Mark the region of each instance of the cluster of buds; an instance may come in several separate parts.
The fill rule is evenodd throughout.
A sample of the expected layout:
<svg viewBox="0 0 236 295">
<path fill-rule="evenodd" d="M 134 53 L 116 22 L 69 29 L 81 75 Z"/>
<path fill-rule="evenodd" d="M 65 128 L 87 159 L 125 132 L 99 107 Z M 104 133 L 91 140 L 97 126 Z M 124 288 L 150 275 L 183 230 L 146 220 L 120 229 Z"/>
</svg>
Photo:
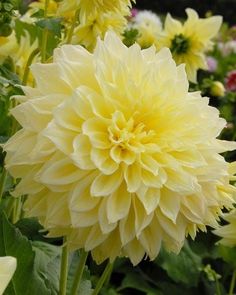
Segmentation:
<svg viewBox="0 0 236 295">
<path fill-rule="evenodd" d="M 14 5 L 13 0 L 2 0 L 0 3 L 0 36 L 4 36 L 5 37 L 10 35 L 12 31 L 12 19 L 14 12 Z"/>
</svg>

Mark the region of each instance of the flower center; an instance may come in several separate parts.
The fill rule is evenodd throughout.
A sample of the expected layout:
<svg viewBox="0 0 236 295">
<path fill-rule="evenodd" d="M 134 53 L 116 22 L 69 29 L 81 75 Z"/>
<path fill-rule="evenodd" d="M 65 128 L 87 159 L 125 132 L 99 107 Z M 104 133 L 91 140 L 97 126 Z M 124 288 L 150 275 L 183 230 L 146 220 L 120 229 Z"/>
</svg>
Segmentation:
<svg viewBox="0 0 236 295">
<path fill-rule="evenodd" d="M 182 34 L 177 34 L 171 41 L 171 48 L 170 48 L 172 53 L 178 54 L 182 54 L 187 52 L 190 46 L 190 42 L 189 38 L 187 38 Z"/>
<path fill-rule="evenodd" d="M 109 133 L 109 138 L 113 145 L 118 146 L 123 149 L 128 149 L 136 152 L 140 149 L 140 145 L 143 138 L 146 137 L 147 133 L 144 129 L 145 125 L 142 123 L 135 124 L 134 118 L 132 117 L 128 120 L 126 120 L 126 119 L 122 113 L 118 111 L 117 111 L 113 114 L 112 119 L 112 124 L 110 125 L 108 129 Z"/>
</svg>

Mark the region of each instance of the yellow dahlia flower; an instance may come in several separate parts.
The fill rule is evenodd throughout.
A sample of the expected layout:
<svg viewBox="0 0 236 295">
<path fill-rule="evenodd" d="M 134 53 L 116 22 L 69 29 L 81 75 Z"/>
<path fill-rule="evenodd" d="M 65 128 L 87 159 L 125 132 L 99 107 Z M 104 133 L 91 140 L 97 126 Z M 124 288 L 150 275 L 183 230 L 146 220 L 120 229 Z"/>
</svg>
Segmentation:
<svg viewBox="0 0 236 295">
<path fill-rule="evenodd" d="M 136 43 L 128 49 L 114 33 L 108 31 L 103 42 L 99 39 L 93 55 L 81 46 L 65 45 L 55 50 L 52 64 L 34 64 L 32 69 L 36 82 L 36 88 L 24 87 L 25 96 L 18 98 L 22 102 L 10 112 L 23 127 L 3 146 L 6 153 L 6 167 L 13 177 L 22 179 L 15 189 L 15 195 L 28 195 L 25 205 L 26 216 L 37 216 L 52 237 L 66 235 L 71 249 L 82 248 L 91 252 L 98 264 L 108 258 L 113 261 L 117 256 L 128 256 L 134 265 L 138 263 L 147 255 L 152 260 L 158 255 L 161 245 L 174 252 L 180 251 L 186 235 L 190 234 L 194 238 L 198 229 L 205 230 L 206 225 L 214 226 L 223 206 L 232 207 L 234 187 L 229 184 L 229 165 L 219 153 L 236 148 L 236 144 L 220 140 L 216 138 L 227 123 L 220 118 L 218 110 L 208 105 L 208 99 L 201 97 L 199 93 L 189 93 L 187 79 L 183 64 L 177 67 L 168 48 L 157 53 L 153 47 L 142 50 Z"/>
<path fill-rule="evenodd" d="M 15 63 L 16 67 L 16 72 L 22 80 L 25 69 L 27 62 L 31 54 L 34 50 L 38 48 L 38 41 L 36 38 L 33 43 L 31 43 L 30 36 L 28 32 L 26 31 L 25 30 L 24 35 L 21 35 L 19 43 L 17 43 L 17 51 L 16 49 L 13 55 L 11 56 Z M 33 62 L 37 61 L 40 59 L 38 58 L 34 58 Z M 32 81 L 33 77 L 31 77 L 31 79 Z"/>
<path fill-rule="evenodd" d="M 101 14 L 109 12 L 114 12 L 119 14 L 123 16 L 125 16 L 129 15 L 129 9 L 131 6 L 131 1 L 133 0 L 88 0 L 62 0 L 60 3 L 58 11 L 59 14 L 62 15 L 66 14 L 71 11 L 80 10 L 79 16 L 80 18 L 80 22 L 84 25 L 86 25 L 88 19 L 93 18 L 98 14 L 102 15 Z"/>
<path fill-rule="evenodd" d="M 139 34 L 138 38 L 137 39 L 137 43 L 143 48 L 147 48 L 158 42 L 158 37 L 162 29 L 162 25 L 159 17 L 154 13 L 153 12 L 144 10 L 137 13 L 137 14 L 133 19 L 134 24 L 132 26 L 138 30 Z"/>
<path fill-rule="evenodd" d="M 16 263 L 16 258 L 8 256 L 4 257 L 0 257 L 0 295 L 2 295 L 4 291 L 11 279 L 16 269 L 17 261 Z"/>
<path fill-rule="evenodd" d="M 214 233 L 222 238 L 220 242 L 221 243 L 227 246 L 234 247 L 232 246 L 236 246 L 236 209 L 233 209 L 231 212 L 223 215 L 224 219 L 228 222 L 228 224 L 220 227 L 218 229 L 214 230 Z"/>
<path fill-rule="evenodd" d="M 12 55 L 17 49 L 17 42 L 16 37 L 14 31 L 10 36 L 6 37 L 1 37 L 0 35 L 0 63 L 2 63 L 7 57 Z"/>
<path fill-rule="evenodd" d="M 105 34 L 108 30 L 112 30 L 121 36 L 128 21 L 122 15 L 112 12 L 108 12 L 110 13 L 98 14 L 94 17 L 88 19 L 86 24 L 80 24 L 75 30 L 72 40 L 72 44 L 79 44 L 85 46 L 88 50 L 92 51 L 96 44 L 98 36 L 103 39 Z"/>
<path fill-rule="evenodd" d="M 31 2 L 29 6 L 31 15 L 35 13 L 39 10 L 44 10 L 45 8 L 45 0 L 38 0 L 38 1 Z M 47 12 L 48 16 L 55 16 L 57 12 L 58 8 L 58 4 L 57 1 L 53 0 L 50 0 L 48 3 Z"/>
<path fill-rule="evenodd" d="M 198 69 L 207 69 L 206 59 L 204 53 L 208 50 L 212 48 L 212 44 L 211 39 L 216 36 L 218 32 L 222 22 L 222 16 L 216 16 L 210 17 L 205 19 L 199 18 L 197 12 L 192 9 L 186 9 L 186 11 L 188 18 L 184 24 L 179 21 L 172 18 L 170 14 L 167 15 L 165 22 L 164 30 L 161 35 L 158 44 L 158 48 L 166 47 L 170 48 L 174 58 L 177 64 L 186 63 L 186 70 L 189 80 L 196 83 L 196 74 Z"/>
</svg>

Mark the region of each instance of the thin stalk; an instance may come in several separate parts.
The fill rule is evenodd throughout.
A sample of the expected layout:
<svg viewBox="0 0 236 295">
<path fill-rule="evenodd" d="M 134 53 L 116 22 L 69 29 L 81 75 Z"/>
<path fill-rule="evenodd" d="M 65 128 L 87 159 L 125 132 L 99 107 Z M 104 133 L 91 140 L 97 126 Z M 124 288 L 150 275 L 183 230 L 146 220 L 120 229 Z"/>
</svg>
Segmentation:
<svg viewBox="0 0 236 295">
<path fill-rule="evenodd" d="M 3 195 L 3 194 L 6 181 L 8 173 L 7 172 L 4 166 L 3 168 L 0 180 L 0 203 Z M 17 121 L 13 118 L 12 125 L 10 130 L 9 133 L 8 133 L 10 137 L 17 131 L 18 125 Z M 16 105 L 16 102 L 13 98 L 12 103 L 11 109 L 12 107 L 13 109 Z"/>
<path fill-rule="evenodd" d="M 217 295 L 221 295 L 221 291 L 218 278 L 217 279 L 217 275 L 215 275 L 216 289 L 216 293 Z"/>
<path fill-rule="evenodd" d="M 4 192 L 5 182 L 6 184 L 7 172 L 6 170 L 3 166 L 3 168 L 0 180 L 0 204 L 2 199 L 2 197 Z"/>
<path fill-rule="evenodd" d="M 105 269 L 96 286 L 93 292 L 92 291 L 92 295 L 98 295 L 100 291 L 101 290 L 103 285 L 110 273 L 112 268 L 113 268 L 113 264 L 109 262 L 107 263 L 109 264 L 107 264 Z"/>
<path fill-rule="evenodd" d="M 70 30 L 69 30 L 66 43 L 69 44 L 70 44 L 73 36 L 74 30 L 76 26 L 77 18 L 78 20 L 79 10 L 77 10 L 74 15 L 71 25 Z"/>
<path fill-rule="evenodd" d="M 13 212 L 14 208 L 15 198 L 13 197 L 11 197 L 5 211 L 8 218 L 12 220 L 11 216 L 13 216 Z"/>
<path fill-rule="evenodd" d="M 44 63 L 45 63 L 46 59 L 47 44 L 48 38 L 48 29 L 46 28 L 44 28 L 42 37 L 42 41 L 41 56 L 41 62 Z M 45 0 L 44 13 L 44 18 L 46 19 L 47 17 L 49 2 L 51 0 Z"/>
<path fill-rule="evenodd" d="M 44 63 L 46 62 L 46 57 L 47 45 L 48 33 L 48 29 L 46 28 L 44 28 L 42 39 L 42 43 L 41 56 L 41 62 Z"/>
<path fill-rule="evenodd" d="M 234 294 L 234 290 L 236 281 L 236 270 L 234 270 L 231 281 L 230 285 L 229 294 L 229 295 L 233 295 Z"/>
<path fill-rule="evenodd" d="M 14 224 L 19 220 L 21 213 L 22 206 L 22 202 L 21 197 L 19 197 L 15 199 L 13 212 L 12 223 Z"/>
<path fill-rule="evenodd" d="M 48 13 L 49 1 L 51 0 L 45 0 L 44 11 L 44 18 L 46 18 Z"/>
<path fill-rule="evenodd" d="M 78 266 L 76 270 L 75 276 L 73 282 L 72 288 L 71 291 L 71 295 L 77 295 L 78 293 L 79 288 L 80 284 L 84 269 L 88 254 L 88 252 L 86 252 L 83 250 L 81 250 L 80 253 L 80 258 Z"/>
<path fill-rule="evenodd" d="M 32 64 L 34 58 L 39 52 L 39 48 L 38 48 L 33 51 L 32 52 L 29 57 L 26 64 L 23 77 L 22 81 L 22 85 L 27 85 L 27 83 L 29 75 L 30 69 L 29 69 L 31 64 Z"/>
<path fill-rule="evenodd" d="M 66 238 L 64 238 L 64 243 L 62 247 L 61 267 L 60 274 L 60 284 L 59 295 L 66 295 L 67 278 L 68 272 L 68 259 L 69 253 Z"/>
</svg>

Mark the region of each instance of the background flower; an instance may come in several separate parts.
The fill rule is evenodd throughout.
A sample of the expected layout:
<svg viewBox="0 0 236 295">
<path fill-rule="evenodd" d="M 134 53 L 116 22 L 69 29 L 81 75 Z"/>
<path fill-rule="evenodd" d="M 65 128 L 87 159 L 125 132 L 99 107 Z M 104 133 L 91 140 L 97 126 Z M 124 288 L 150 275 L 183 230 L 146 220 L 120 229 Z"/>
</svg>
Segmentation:
<svg viewBox="0 0 236 295">
<path fill-rule="evenodd" d="M 186 63 L 186 70 L 189 80 L 196 83 L 196 74 L 198 69 L 207 69 L 205 57 L 205 52 L 211 49 L 213 44 L 211 40 L 217 33 L 221 25 L 222 21 L 222 17 L 218 16 L 209 17 L 205 19 L 199 18 L 197 12 L 192 9 L 186 9 L 186 11 L 188 18 L 183 24 L 179 21 L 172 18 L 170 14 L 167 15 L 165 22 L 164 30 L 162 34 L 159 39 L 158 48 L 167 47 L 171 49 L 174 58 L 177 64 Z"/>
<path fill-rule="evenodd" d="M 220 241 L 220 243 L 231 247 L 236 246 L 236 209 L 235 209 L 230 212 L 231 213 L 224 214 L 224 220 L 228 222 L 228 224 L 220 227 L 218 229 L 214 230 L 214 233 L 222 238 Z"/>
<path fill-rule="evenodd" d="M 158 36 L 161 31 L 162 27 L 161 21 L 159 17 L 154 13 L 150 11 L 145 10 L 143 11 L 138 11 L 138 13 L 133 17 L 132 22 L 133 22 L 132 27 L 138 30 L 139 34 L 137 39 L 137 43 L 143 48 L 147 48 L 151 46 L 156 44 L 158 40 Z"/>
<path fill-rule="evenodd" d="M 226 86 L 227 90 L 232 91 L 236 91 L 236 70 L 232 70 L 234 71 L 230 71 L 227 75 L 226 80 Z"/>
</svg>

